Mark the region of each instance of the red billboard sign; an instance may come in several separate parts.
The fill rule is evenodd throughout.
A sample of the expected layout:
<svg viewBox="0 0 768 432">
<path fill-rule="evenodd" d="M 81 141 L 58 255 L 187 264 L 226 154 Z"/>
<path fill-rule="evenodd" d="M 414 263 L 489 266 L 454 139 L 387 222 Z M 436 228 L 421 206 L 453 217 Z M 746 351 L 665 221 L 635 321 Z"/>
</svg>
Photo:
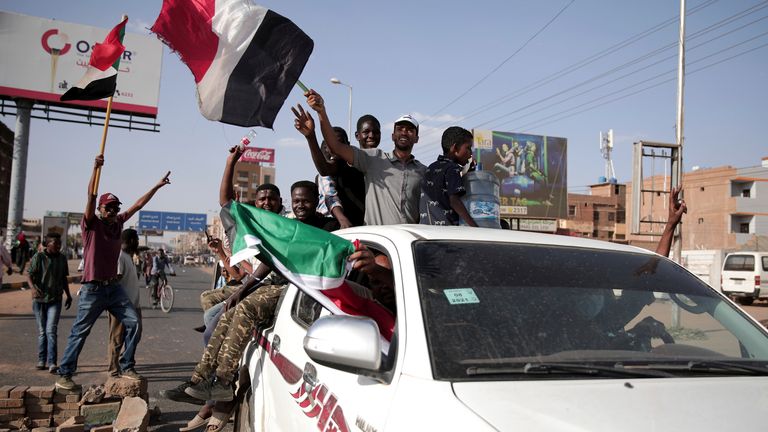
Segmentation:
<svg viewBox="0 0 768 432">
<path fill-rule="evenodd" d="M 249 147 L 245 147 L 242 155 L 240 161 L 244 162 L 253 163 L 274 163 L 275 157 L 275 149 L 265 148 Z"/>
</svg>

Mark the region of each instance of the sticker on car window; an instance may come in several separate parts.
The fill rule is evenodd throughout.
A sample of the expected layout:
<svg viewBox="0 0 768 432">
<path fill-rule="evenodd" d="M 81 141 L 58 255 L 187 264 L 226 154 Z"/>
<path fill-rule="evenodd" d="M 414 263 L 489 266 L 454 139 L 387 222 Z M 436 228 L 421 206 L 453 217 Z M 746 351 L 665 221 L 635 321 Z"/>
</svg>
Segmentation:
<svg viewBox="0 0 768 432">
<path fill-rule="evenodd" d="M 450 304 L 472 304 L 479 303 L 479 299 L 472 288 L 457 288 L 455 289 L 445 289 L 444 293 L 448 300 Z"/>
</svg>

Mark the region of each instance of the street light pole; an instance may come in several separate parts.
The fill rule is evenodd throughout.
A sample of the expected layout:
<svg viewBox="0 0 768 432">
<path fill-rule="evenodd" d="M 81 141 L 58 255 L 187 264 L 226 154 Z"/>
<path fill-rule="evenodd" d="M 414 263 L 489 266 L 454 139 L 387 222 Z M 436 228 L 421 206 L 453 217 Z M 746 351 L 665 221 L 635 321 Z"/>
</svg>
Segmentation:
<svg viewBox="0 0 768 432">
<path fill-rule="evenodd" d="M 349 91 L 349 97 L 348 120 L 348 127 L 347 132 L 350 137 L 353 133 L 351 125 L 352 125 L 352 108 L 353 90 L 352 86 L 341 81 L 337 78 L 330 78 L 331 83 L 341 85 L 348 87 Z"/>
</svg>

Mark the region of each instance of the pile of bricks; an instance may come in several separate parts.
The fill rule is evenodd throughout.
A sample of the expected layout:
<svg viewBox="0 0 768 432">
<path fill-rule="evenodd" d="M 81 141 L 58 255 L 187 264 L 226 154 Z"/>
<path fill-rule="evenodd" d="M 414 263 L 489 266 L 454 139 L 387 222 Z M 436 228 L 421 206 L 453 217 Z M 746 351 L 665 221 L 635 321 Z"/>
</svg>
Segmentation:
<svg viewBox="0 0 768 432">
<path fill-rule="evenodd" d="M 36 387 L 20 386 L 0 386 L 0 432 L 9 432 L 16 429 L 37 432 L 83 432 L 86 428 L 93 432 L 111 432 L 118 429 L 127 432 L 146 432 L 149 420 L 149 413 L 147 403 L 147 383 L 145 379 L 138 382 L 110 379 L 107 384 L 108 394 L 104 394 L 104 386 L 93 386 L 85 392 L 79 387 L 75 390 L 55 390 L 53 386 Z"/>
<path fill-rule="evenodd" d="M 64 395 L 55 392 L 53 386 L 32 387 L 24 386 L 0 386 L 0 423 L 1 427 L 19 429 L 45 428 L 60 425 L 70 418 L 80 414 L 79 402 L 81 395 L 79 391 Z"/>
</svg>

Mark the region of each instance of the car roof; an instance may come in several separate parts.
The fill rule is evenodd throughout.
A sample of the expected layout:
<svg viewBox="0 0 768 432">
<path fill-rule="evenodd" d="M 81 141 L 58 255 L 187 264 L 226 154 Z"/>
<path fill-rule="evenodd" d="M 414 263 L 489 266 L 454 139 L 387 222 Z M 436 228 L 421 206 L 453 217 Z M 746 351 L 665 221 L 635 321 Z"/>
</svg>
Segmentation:
<svg viewBox="0 0 768 432">
<path fill-rule="evenodd" d="M 561 246 L 648 254 L 655 255 L 652 251 L 632 246 L 585 238 L 532 232 L 462 226 L 438 226 L 414 224 L 407 225 L 364 226 L 349 228 L 337 232 L 348 237 L 356 233 L 377 234 L 391 239 L 408 240 L 452 240 L 490 242 L 503 242 L 523 244 Z"/>
</svg>

